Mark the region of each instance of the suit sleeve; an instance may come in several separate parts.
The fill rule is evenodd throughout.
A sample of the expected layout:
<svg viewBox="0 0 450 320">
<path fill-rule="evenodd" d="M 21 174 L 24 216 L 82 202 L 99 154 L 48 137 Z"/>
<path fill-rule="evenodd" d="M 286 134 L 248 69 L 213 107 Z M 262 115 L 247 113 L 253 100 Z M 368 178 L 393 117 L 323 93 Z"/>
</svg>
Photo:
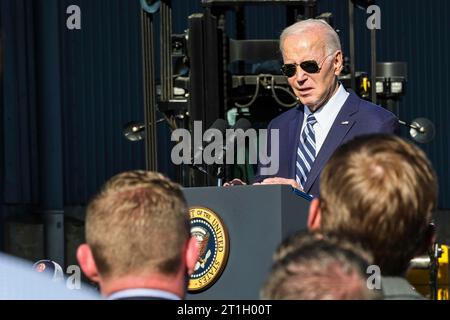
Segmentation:
<svg viewBox="0 0 450 320">
<path fill-rule="evenodd" d="M 267 128 L 267 139 L 264 144 L 263 148 L 266 148 L 266 152 L 261 152 L 259 148 L 262 144 L 259 144 L 258 149 L 258 158 L 257 156 L 258 161 L 257 170 L 256 174 L 251 182 L 252 184 L 260 182 L 269 176 L 261 175 L 261 169 L 265 166 L 261 163 L 268 163 L 267 159 L 266 158 L 262 159 L 260 158 L 265 157 L 265 155 L 271 154 L 271 139 L 270 135 L 272 127 L 272 122 L 270 122 Z"/>
</svg>

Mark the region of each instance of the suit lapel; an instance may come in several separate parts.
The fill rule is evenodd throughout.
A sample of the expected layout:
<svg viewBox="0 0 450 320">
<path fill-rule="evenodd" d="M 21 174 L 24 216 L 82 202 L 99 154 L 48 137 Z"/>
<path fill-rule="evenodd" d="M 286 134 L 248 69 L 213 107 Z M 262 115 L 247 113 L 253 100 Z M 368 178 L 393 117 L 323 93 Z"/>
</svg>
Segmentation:
<svg viewBox="0 0 450 320">
<path fill-rule="evenodd" d="M 300 134 L 301 129 L 304 117 L 304 106 L 301 105 L 297 107 L 297 115 L 290 120 L 289 125 L 289 133 L 288 154 L 291 154 L 291 158 L 289 164 L 289 176 L 293 175 L 295 181 L 295 167 L 297 150 Z"/>
<path fill-rule="evenodd" d="M 340 145 L 344 138 L 355 123 L 355 119 L 350 116 L 359 110 L 359 101 L 351 91 L 350 94 L 340 111 L 333 124 L 320 150 L 308 175 L 304 190 L 309 193 L 309 191 L 322 170 L 326 163 L 334 152 Z"/>
</svg>

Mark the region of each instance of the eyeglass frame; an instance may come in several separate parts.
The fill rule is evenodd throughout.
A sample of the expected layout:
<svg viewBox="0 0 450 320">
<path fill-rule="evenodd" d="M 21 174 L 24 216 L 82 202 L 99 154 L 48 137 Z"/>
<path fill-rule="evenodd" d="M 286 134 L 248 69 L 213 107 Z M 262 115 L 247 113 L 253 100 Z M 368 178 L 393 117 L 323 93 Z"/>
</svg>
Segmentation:
<svg viewBox="0 0 450 320">
<path fill-rule="evenodd" d="M 293 63 L 283 64 L 280 70 L 286 77 L 290 78 L 296 75 L 297 73 L 297 69 L 298 65 L 304 72 L 311 74 L 320 73 L 321 69 L 322 69 L 323 65 L 327 58 L 337 53 L 339 51 L 336 51 L 324 57 L 322 61 L 320 63 L 316 63 L 318 62 L 314 60 L 306 60 L 300 63 L 296 63 L 296 62 Z M 317 71 L 313 72 L 309 72 L 302 67 L 302 63 L 303 65 L 305 63 L 313 63 L 317 66 Z M 287 75 L 285 71 L 284 71 L 286 66 L 295 66 L 295 72 L 291 76 Z"/>
</svg>

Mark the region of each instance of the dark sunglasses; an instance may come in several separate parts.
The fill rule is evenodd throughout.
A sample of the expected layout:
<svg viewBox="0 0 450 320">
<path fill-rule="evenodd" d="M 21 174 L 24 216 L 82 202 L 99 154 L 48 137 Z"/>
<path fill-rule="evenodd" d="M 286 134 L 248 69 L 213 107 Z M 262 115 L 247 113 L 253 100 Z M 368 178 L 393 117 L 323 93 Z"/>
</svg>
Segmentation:
<svg viewBox="0 0 450 320">
<path fill-rule="evenodd" d="M 298 63 L 283 64 L 281 68 L 282 73 L 286 76 L 289 77 L 296 75 L 297 70 L 297 66 L 300 66 L 305 72 L 310 73 L 316 73 L 320 72 L 321 68 L 318 63 L 314 60 L 308 60 L 302 62 L 298 64 Z M 330 56 L 334 54 L 334 53 L 328 55 L 322 60 L 321 64 Z"/>
</svg>

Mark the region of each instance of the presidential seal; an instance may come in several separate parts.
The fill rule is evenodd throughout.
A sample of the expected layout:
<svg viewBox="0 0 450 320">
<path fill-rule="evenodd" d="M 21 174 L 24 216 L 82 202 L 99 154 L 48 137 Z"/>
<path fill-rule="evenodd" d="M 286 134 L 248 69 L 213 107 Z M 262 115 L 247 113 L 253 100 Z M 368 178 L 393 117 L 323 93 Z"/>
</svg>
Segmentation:
<svg viewBox="0 0 450 320">
<path fill-rule="evenodd" d="M 190 278 L 188 288 L 189 293 L 199 293 L 211 287 L 220 277 L 227 263 L 229 251 L 229 238 L 228 233 L 221 218 L 213 211 L 207 208 L 201 207 L 191 207 L 190 212 L 191 234 L 196 238 L 199 243 L 199 258 L 195 266 L 194 271 Z"/>
</svg>

